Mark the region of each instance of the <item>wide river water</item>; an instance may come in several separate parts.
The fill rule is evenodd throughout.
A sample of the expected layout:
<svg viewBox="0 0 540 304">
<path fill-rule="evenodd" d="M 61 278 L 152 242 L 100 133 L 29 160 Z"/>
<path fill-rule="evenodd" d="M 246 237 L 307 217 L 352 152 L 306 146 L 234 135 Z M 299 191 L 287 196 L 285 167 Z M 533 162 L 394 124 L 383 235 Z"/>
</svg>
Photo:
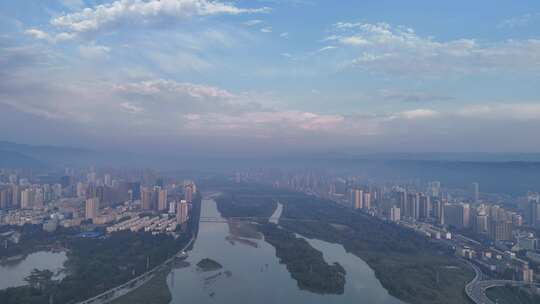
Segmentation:
<svg viewBox="0 0 540 304">
<path fill-rule="evenodd" d="M 338 262 L 346 269 L 346 282 L 344 295 L 321 295 L 299 289 L 296 282 L 291 276 L 284 265 L 280 264 L 273 247 L 263 240 L 255 240 L 257 247 L 237 242 L 233 244 L 225 238 L 230 235 L 227 223 L 201 222 L 197 240 L 187 260 L 191 265 L 185 268 L 173 269 L 166 280 L 173 297 L 172 304 L 197 303 L 222 303 L 226 304 L 247 303 L 367 303 L 393 304 L 402 303 L 387 292 L 376 278 L 374 273 L 364 261 L 354 255 L 347 253 L 341 245 L 333 244 L 318 240 L 306 239 L 315 248 L 321 251 L 328 263 Z M 210 258 L 223 265 L 223 269 L 212 272 L 199 272 L 195 264 L 203 258 Z M 203 200 L 201 217 L 222 219 L 214 200 Z M 279 217 L 282 210 L 279 206 L 272 218 Z"/>
</svg>

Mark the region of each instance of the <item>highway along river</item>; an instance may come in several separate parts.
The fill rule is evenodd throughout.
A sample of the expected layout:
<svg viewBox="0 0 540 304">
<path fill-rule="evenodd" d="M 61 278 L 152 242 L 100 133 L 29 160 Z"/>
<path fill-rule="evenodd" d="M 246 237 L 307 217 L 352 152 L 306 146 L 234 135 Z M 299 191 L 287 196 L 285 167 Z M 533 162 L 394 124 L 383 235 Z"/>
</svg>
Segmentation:
<svg viewBox="0 0 540 304">
<path fill-rule="evenodd" d="M 246 303 L 372 303 L 394 304 L 402 302 L 390 296 L 375 277 L 368 265 L 356 256 L 346 253 L 342 246 L 316 240 L 308 240 L 313 247 L 322 252 L 327 263 L 338 262 L 346 269 L 346 283 L 344 295 L 321 295 L 299 289 L 284 265 L 280 264 L 275 254 L 275 249 L 262 239 L 250 239 L 250 243 L 231 239 L 228 224 L 201 222 L 199 234 L 187 261 L 192 265 L 182 268 L 173 269 L 166 279 L 173 298 L 172 303 L 223 303 L 227 304 Z M 221 218 L 214 200 L 203 200 L 201 217 Z M 215 271 L 203 272 L 197 269 L 196 263 L 205 258 L 209 258 L 221 264 L 223 268 Z"/>
</svg>

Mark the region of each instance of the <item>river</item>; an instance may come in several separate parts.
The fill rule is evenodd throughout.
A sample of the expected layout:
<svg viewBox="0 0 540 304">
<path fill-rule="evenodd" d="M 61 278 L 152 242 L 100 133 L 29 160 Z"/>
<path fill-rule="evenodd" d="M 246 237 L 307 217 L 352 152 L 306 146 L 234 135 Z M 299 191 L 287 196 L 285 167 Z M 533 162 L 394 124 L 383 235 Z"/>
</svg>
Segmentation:
<svg viewBox="0 0 540 304">
<path fill-rule="evenodd" d="M 402 302 L 390 296 L 375 277 L 373 272 L 366 263 L 357 257 L 346 252 L 342 246 L 318 240 L 306 239 L 315 248 L 322 252 L 326 261 L 330 263 L 339 262 L 346 270 L 346 283 L 344 295 L 321 295 L 299 289 L 284 265 L 280 264 L 275 254 L 275 249 L 263 240 L 252 240 L 257 243 L 258 247 L 250 246 L 239 242 L 231 243 L 225 239 L 229 234 L 228 225 L 224 223 L 213 223 L 201 222 L 198 237 L 187 261 L 192 265 L 185 268 L 173 269 L 167 278 L 167 282 L 173 298 L 171 303 L 175 304 L 192 303 L 222 303 L 226 304 L 241 303 L 364 303 L 397 304 Z M 223 269 L 212 272 L 201 272 L 197 270 L 195 264 L 203 258 L 210 258 L 223 265 Z M 221 218 L 214 200 L 203 200 L 201 217 Z M 271 219 L 280 218 L 282 207 L 280 203 Z"/>
<path fill-rule="evenodd" d="M 66 252 L 61 252 L 39 251 L 40 252 L 35 252 L 28 255 L 19 261 L 7 263 L 0 265 L 0 289 L 3 289 L 11 287 L 16 287 L 26 285 L 24 278 L 30 274 L 32 270 L 36 268 L 42 270 L 46 269 L 50 270 L 56 274 L 62 269 L 64 263 L 67 259 Z M 57 279 L 62 277 L 61 273 L 55 277 Z"/>
</svg>

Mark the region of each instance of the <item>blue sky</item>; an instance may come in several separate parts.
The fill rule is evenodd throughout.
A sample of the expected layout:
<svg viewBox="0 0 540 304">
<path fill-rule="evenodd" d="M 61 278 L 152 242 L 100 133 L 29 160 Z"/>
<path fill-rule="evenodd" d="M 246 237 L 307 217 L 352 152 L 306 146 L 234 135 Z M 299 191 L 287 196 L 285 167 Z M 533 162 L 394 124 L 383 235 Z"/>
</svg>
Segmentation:
<svg viewBox="0 0 540 304">
<path fill-rule="evenodd" d="M 77 0 L 39 1 L 21 0 L 0 2 L 0 136 L 5 139 L 33 143 L 141 149 L 141 141 L 161 150 L 189 149 L 196 152 L 211 149 L 219 153 L 290 151 L 360 151 L 437 152 L 460 151 L 539 152 L 540 144 L 536 139 L 540 122 L 540 3 L 536 1 L 340 1 L 290 0 L 229 1 L 191 0 Z"/>
</svg>

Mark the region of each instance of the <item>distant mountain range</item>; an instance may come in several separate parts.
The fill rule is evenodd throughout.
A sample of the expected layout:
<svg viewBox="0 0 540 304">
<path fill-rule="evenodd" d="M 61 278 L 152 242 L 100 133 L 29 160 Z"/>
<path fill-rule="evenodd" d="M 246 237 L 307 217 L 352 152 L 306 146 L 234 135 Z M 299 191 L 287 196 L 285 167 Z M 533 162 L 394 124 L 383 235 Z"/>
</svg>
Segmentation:
<svg viewBox="0 0 540 304">
<path fill-rule="evenodd" d="M 96 152 L 78 148 L 51 146 L 36 146 L 16 143 L 5 141 L 0 141 L 0 167 L 25 168 L 45 168 L 60 165 L 68 165 L 78 163 L 80 163 L 82 159 L 96 155 Z"/>
<path fill-rule="evenodd" d="M 0 150 L 0 168 L 43 168 L 47 166 L 44 163 L 38 160 L 21 153 L 14 151 L 6 151 Z"/>
<path fill-rule="evenodd" d="M 430 152 L 408 153 L 402 153 L 398 152 L 394 153 L 388 152 L 384 152 L 380 153 L 337 153 L 315 154 L 311 156 L 314 158 L 339 159 L 354 159 L 377 160 L 404 160 L 427 161 L 450 161 L 473 162 L 540 162 L 540 153 L 517 153 L 513 152 L 503 153 L 479 152 Z"/>
<path fill-rule="evenodd" d="M 239 156 L 232 157 L 226 155 L 217 157 L 189 155 L 158 156 L 138 154 L 130 152 L 106 152 L 80 148 L 52 146 L 37 146 L 0 141 L 0 168 L 18 168 L 49 169 L 67 167 L 80 167 L 93 165 L 99 167 L 121 167 L 152 168 L 166 172 L 188 171 L 193 172 L 228 172 L 250 168 L 263 168 L 330 169 L 349 174 L 359 174 L 373 180 L 383 181 L 398 180 L 416 180 L 427 181 L 438 180 L 451 187 L 464 187 L 475 181 L 481 183 L 481 191 L 497 193 L 509 193 L 523 195 L 529 190 L 540 191 L 540 154 L 510 153 L 403 153 L 359 154 L 334 153 L 303 155 L 293 155 L 277 157 Z"/>
</svg>

